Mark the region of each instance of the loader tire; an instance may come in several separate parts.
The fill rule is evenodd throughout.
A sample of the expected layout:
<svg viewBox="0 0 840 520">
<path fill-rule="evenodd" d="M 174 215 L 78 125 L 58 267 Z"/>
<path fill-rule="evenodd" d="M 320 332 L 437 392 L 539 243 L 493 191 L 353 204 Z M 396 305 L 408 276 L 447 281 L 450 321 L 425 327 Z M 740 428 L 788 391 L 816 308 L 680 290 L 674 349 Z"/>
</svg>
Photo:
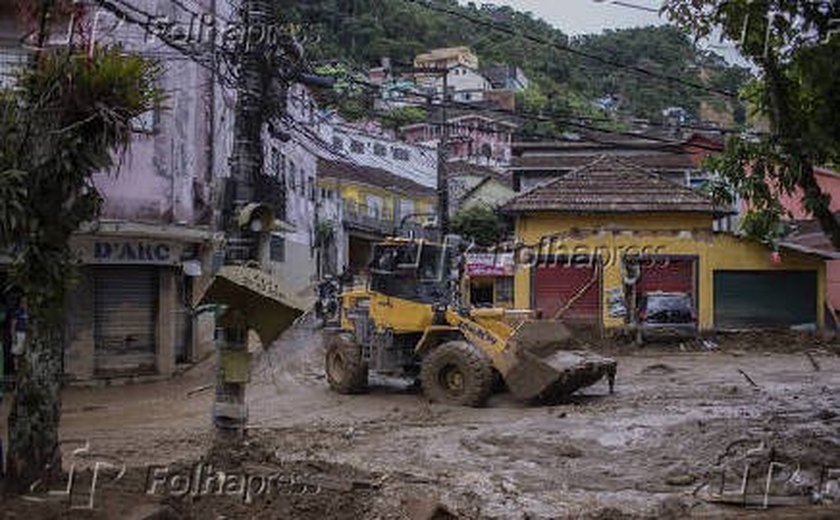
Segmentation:
<svg viewBox="0 0 840 520">
<path fill-rule="evenodd" d="M 341 394 L 355 394 L 364 392 L 367 388 L 368 382 L 368 365 L 362 361 L 362 347 L 354 343 L 349 336 L 341 334 L 335 334 L 328 339 L 325 360 L 325 370 L 330 387 L 335 391 Z"/>
<path fill-rule="evenodd" d="M 422 361 L 420 378 L 423 389 L 427 397 L 433 401 L 443 404 L 476 407 L 484 406 L 491 393 L 493 385 L 493 368 L 490 361 L 484 353 L 470 343 L 459 341 L 451 341 L 438 346 L 426 355 Z"/>
</svg>

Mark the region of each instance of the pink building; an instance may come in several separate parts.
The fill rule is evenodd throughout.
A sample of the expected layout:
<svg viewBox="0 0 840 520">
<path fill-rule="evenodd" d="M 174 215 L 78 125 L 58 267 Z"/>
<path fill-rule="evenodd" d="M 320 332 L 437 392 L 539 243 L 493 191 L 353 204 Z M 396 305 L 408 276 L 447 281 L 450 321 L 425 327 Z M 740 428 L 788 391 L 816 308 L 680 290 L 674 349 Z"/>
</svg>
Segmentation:
<svg viewBox="0 0 840 520">
<path fill-rule="evenodd" d="M 507 121 L 492 118 L 479 114 L 467 114 L 447 118 L 450 145 L 449 150 L 449 159 L 490 165 L 506 165 L 510 162 L 512 138 L 516 125 Z M 443 125 L 426 122 L 406 126 L 401 129 L 402 136 L 407 142 L 437 146 L 443 135 Z"/>
<path fill-rule="evenodd" d="M 840 211 L 840 173 L 824 168 L 815 168 L 815 174 L 816 180 L 822 191 L 830 195 L 831 199 L 830 208 L 832 212 L 836 212 Z M 790 219 L 796 221 L 813 219 L 813 217 L 804 207 L 802 203 L 802 189 L 797 189 L 789 195 L 777 187 L 776 190 L 779 199 L 783 206 L 790 214 Z"/>
<path fill-rule="evenodd" d="M 828 302 L 836 312 L 840 309 L 840 254 L 832 247 L 831 243 L 811 214 L 804 206 L 802 202 L 802 190 L 798 189 L 789 194 L 777 187 L 775 191 L 781 204 L 789 213 L 789 218 L 792 222 L 796 222 L 796 229 L 790 236 L 786 237 L 786 242 L 809 250 L 817 250 L 829 255 L 837 255 L 838 259 L 827 260 L 826 286 Z M 815 168 L 815 174 L 816 180 L 823 192 L 831 197 L 830 208 L 835 215 L 840 215 L 840 173 L 826 168 Z"/>
<path fill-rule="evenodd" d="M 81 2 L 82 16 L 72 19 L 81 24 L 95 15 L 101 30 L 95 34 L 79 31 L 55 30 L 49 45 L 82 45 L 89 41 L 102 45 L 118 43 L 127 51 L 159 59 L 165 70 L 159 84 L 167 96 L 165 107 L 145 114 L 134 122 L 135 137 L 114 171 L 97 173 L 92 180 L 105 201 L 100 218 L 81 227 L 70 242 L 79 262 L 79 277 L 66 309 L 65 375 L 72 380 L 103 378 L 167 377 L 176 372 L 177 365 L 199 360 L 213 350 L 214 314 L 197 311 L 194 300 L 202 276 L 210 273 L 218 236 L 211 231 L 215 215 L 213 189 L 226 171 L 229 152 L 229 98 L 213 72 L 180 53 L 166 48 L 139 25 L 124 22 L 89 3 Z M 29 23 L 6 5 L 0 9 L 0 86 L 13 86 L 15 68 L 26 61 L 27 49 L 21 44 Z M 138 0 L 131 3 L 135 8 L 156 13 L 178 27 L 189 27 L 192 14 L 174 4 L 161 8 L 155 0 Z M 226 1 L 195 0 L 192 8 L 215 17 L 230 9 Z M 56 20 L 57 25 L 72 23 L 69 18 Z M 67 34 L 77 35 L 78 40 L 68 41 Z M 0 263 L 0 278 L 6 267 Z"/>
</svg>

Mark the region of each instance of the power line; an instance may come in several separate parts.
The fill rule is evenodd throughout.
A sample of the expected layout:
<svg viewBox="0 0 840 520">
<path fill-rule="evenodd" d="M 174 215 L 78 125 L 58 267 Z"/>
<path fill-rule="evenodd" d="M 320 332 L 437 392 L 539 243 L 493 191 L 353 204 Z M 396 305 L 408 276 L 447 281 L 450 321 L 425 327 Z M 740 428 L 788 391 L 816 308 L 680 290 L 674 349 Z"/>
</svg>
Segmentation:
<svg viewBox="0 0 840 520">
<path fill-rule="evenodd" d="M 96 0 L 97 4 L 111 12 L 121 19 L 127 22 L 149 31 L 155 15 L 138 8 L 122 0 Z M 186 58 L 215 75 L 224 86 L 232 87 L 236 85 L 232 79 L 224 75 L 219 68 L 207 63 L 201 59 L 202 54 L 196 52 L 192 49 L 180 44 L 163 34 L 157 35 L 166 46 L 176 51 Z M 140 20 L 137 16 L 145 17 L 147 21 Z M 213 47 L 212 53 L 215 53 L 217 48 Z M 131 10 L 134 14 L 127 12 Z"/>
<path fill-rule="evenodd" d="M 727 90 L 712 87 L 671 75 L 658 73 L 642 67 L 625 64 L 560 43 L 544 39 L 534 35 L 519 33 L 496 22 L 481 19 L 447 7 L 437 5 L 430 0 L 401 0 L 407 3 L 414 4 L 435 12 L 441 13 L 467 21 L 476 25 L 517 37 L 542 45 L 552 47 L 560 51 L 575 55 L 613 67 L 630 71 L 639 75 L 682 85 L 737 100 L 737 95 Z"/>
<path fill-rule="evenodd" d="M 459 103 L 459 107 L 467 110 L 494 113 L 511 118 L 521 118 L 525 119 L 540 117 L 542 122 L 562 122 L 567 118 L 577 121 L 583 121 L 613 123 L 622 121 L 607 117 L 598 117 L 572 113 L 561 114 L 555 115 L 559 118 L 555 120 L 541 114 L 521 111 L 515 112 L 500 108 L 484 107 L 477 107 L 469 103 L 450 100 L 449 103 Z M 427 94 L 411 88 L 393 86 L 391 90 L 401 93 L 422 98 L 433 105 L 440 105 L 443 98 L 436 94 Z M 691 125 L 680 125 L 680 128 L 702 132 L 716 132 L 724 134 L 743 134 L 745 130 L 737 128 Z M 385 86 L 356 78 L 348 77 L 347 81 L 372 89 L 385 90 Z M 649 121 L 645 124 L 653 127 L 670 128 L 671 125 Z M 415 104 L 414 106 L 428 106 L 428 104 Z M 400 99 L 400 103 L 409 103 Z"/>
<path fill-rule="evenodd" d="M 323 158 L 324 152 L 333 158 L 337 157 L 350 164 L 355 167 L 363 169 L 370 168 L 370 166 L 359 163 L 355 158 L 347 154 L 343 151 L 338 151 L 324 141 L 322 137 L 300 122 L 295 120 L 288 115 L 283 118 L 294 128 L 296 128 L 310 138 L 315 147 L 321 149 L 320 153 L 309 148 L 301 141 L 297 142 L 308 151 L 319 158 Z M 391 172 L 388 169 L 380 168 L 396 176 L 400 176 Z M 428 187 L 413 180 L 418 186 Z"/>
<path fill-rule="evenodd" d="M 521 112 L 517 113 L 512 113 L 506 110 L 495 108 L 480 108 L 468 103 L 453 101 L 443 101 L 440 97 L 419 93 L 412 90 L 404 92 L 433 101 L 441 101 L 433 106 L 445 106 L 449 108 L 454 108 L 482 115 L 488 113 L 497 113 L 508 117 L 525 119 L 533 121 L 565 125 L 588 131 L 617 135 L 667 144 L 674 144 L 674 140 L 650 135 L 593 126 L 580 122 L 580 118 L 574 116 L 554 118 L 537 114 Z M 350 81 L 366 87 L 381 89 L 379 85 L 374 84 L 350 77 Z M 710 151 L 719 152 L 719 148 L 699 144 L 694 147 Z M 408 105 L 428 108 L 428 104 L 400 101 Z M 615 144 L 607 142 L 599 141 L 590 135 L 589 139 L 600 144 Z M 744 133 L 739 130 L 731 130 L 730 132 Z M 682 127 L 690 129 L 692 127 Z"/>
<path fill-rule="evenodd" d="M 426 146 L 383 138 L 369 134 L 359 129 L 329 120 L 327 116 L 320 114 L 313 110 L 312 114 L 325 124 L 344 132 L 361 134 L 366 137 L 390 142 L 393 145 L 398 144 L 404 146 L 408 145 L 415 149 L 414 151 L 419 153 L 422 161 L 428 166 L 433 166 L 433 164 L 427 160 L 427 155 L 433 150 L 422 150 Z M 409 164 L 397 164 L 386 160 L 381 157 L 374 154 L 370 156 L 371 160 L 377 163 L 384 170 L 391 171 L 395 169 L 395 166 L 413 172 L 415 178 L 422 179 L 427 178 L 429 172 L 424 172 Z M 300 96 L 291 95 L 290 98 L 301 103 L 307 102 Z"/>
<path fill-rule="evenodd" d="M 628 2 L 618 0 L 614 0 L 610 3 L 613 5 L 652 13 L 659 14 L 659 10 L 658 9 L 640 5 Z"/>
</svg>

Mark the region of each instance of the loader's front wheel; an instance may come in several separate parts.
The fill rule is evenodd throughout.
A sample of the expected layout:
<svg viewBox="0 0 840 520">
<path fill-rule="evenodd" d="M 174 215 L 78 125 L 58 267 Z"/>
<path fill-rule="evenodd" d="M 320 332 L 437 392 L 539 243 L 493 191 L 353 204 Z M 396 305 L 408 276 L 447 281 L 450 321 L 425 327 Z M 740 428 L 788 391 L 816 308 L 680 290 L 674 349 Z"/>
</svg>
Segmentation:
<svg viewBox="0 0 840 520">
<path fill-rule="evenodd" d="M 368 366 L 363 362 L 361 346 L 356 344 L 347 335 L 337 334 L 329 338 L 327 344 L 325 364 L 326 374 L 330 387 L 335 391 L 342 394 L 351 394 L 360 393 L 366 390 L 368 382 Z"/>
<path fill-rule="evenodd" d="M 444 404 L 477 407 L 484 405 L 492 391 L 493 381 L 493 372 L 491 362 L 483 352 L 469 343 L 461 341 L 452 341 L 439 346 L 426 355 L 422 362 L 420 378 L 424 392 L 432 401 Z"/>
</svg>

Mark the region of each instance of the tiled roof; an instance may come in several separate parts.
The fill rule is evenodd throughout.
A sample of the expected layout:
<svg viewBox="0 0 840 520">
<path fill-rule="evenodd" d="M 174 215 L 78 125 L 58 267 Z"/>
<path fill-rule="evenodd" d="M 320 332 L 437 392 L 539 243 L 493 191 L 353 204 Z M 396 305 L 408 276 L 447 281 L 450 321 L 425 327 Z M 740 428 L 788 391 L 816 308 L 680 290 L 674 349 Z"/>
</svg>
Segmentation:
<svg viewBox="0 0 840 520">
<path fill-rule="evenodd" d="M 569 212 L 694 212 L 715 213 L 712 200 L 700 192 L 673 182 L 624 160 L 608 156 L 602 156 L 589 164 L 558 178 L 536 187 L 514 198 L 503 207 L 503 211 L 514 212 L 546 211 Z"/>
<path fill-rule="evenodd" d="M 834 259 L 840 259 L 840 254 L 831 242 L 830 238 L 824 232 L 816 220 L 806 220 L 792 223 L 794 230 L 783 239 L 781 246 L 786 247 L 804 252 L 821 254 Z M 835 218 L 840 218 L 840 212 L 835 212 Z"/>
<path fill-rule="evenodd" d="M 508 187 L 512 187 L 512 179 L 510 174 L 485 165 L 478 165 L 469 163 L 462 161 L 458 161 L 449 163 L 447 173 L 449 177 L 453 177 L 465 175 L 472 175 L 484 177 L 489 177 L 494 179 Z"/>
<path fill-rule="evenodd" d="M 426 187 L 411 180 L 394 174 L 383 169 L 343 162 L 318 159 L 317 174 L 319 178 L 327 178 L 336 179 L 368 185 L 421 197 L 434 196 L 436 192 L 433 188 Z"/>
<path fill-rule="evenodd" d="M 513 157 L 510 169 L 515 170 L 528 168 L 550 170 L 569 170 L 587 165 L 601 156 L 604 152 L 593 152 L 589 153 L 567 154 L 559 154 L 551 156 L 533 156 Z M 669 152 L 655 152 L 650 153 L 615 155 L 640 167 L 654 170 L 695 169 L 699 166 L 694 162 L 691 155 L 687 153 Z"/>
</svg>

